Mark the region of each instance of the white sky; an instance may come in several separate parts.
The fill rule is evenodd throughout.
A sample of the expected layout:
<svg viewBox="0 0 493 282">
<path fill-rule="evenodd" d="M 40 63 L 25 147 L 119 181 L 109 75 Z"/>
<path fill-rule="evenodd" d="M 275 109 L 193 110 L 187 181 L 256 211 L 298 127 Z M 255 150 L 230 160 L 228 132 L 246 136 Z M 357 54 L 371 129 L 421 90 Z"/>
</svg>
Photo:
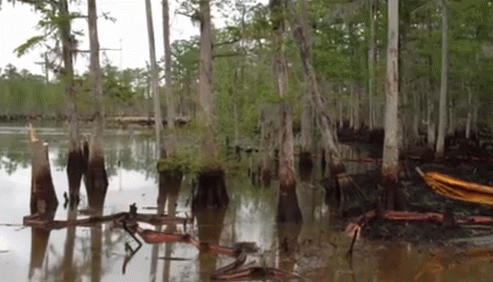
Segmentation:
<svg viewBox="0 0 493 282">
<path fill-rule="evenodd" d="M 122 46 L 122 51 L 110 51 L 102 52 L 100 59 L 102 64 L 107 56 L 114 66 L 125 68 L 131 68 L 144 67 L 149 58 L 147 28 L 145 13 L 145 0 L 97 0 L 98 15 L 109 12 L 111 16 L 118 20 L 114 23 L 101 17 L 98 21 L 100 48 L 107 48 L 118 49 Z M 23 43 L 29 38 L 36 35 L 41 35 L 43 31 L 35 29 L 40 16 L 28 5 L 18 3 L 14 6 L 6 1 L 2 1 L 2 8 L 0 12 L 0 68 L 4 68 L 9 63 L 13 64 L 18 70 L 27 69 L 32 73 L 43 74 L 42 66 L 34 63 L 41 61 L 42 48 L 34 49 L 19 59 L 13 54 L 13 50 Z M 188 39 L 191 35 L 198 34 L 199 28 L 192 25 L 189 18 L 174 14 L 175 1 L 171 0 L 170 14 L 171 40 L 182 39 Z M 156 49 L 158 59 L 164 56 L 162 24 L 162 9 L 161 0 L 151 0 Z M 76 19 L 72 27 L 75 30 L 84 30 L 85 37 L 79 37 L 80 42 L 79 49 L 88 50 L 88 42 L 87 21 L 83 19 Z M 88 69 L 88 54 L 84 57 L 77 56 L 76 71 L 81 73 Z M 87 15 L 87 8 L 84 1 L 84 5 L 70 6 L 70 11 L 78 11 L 82 14 Z"/>
</svg>

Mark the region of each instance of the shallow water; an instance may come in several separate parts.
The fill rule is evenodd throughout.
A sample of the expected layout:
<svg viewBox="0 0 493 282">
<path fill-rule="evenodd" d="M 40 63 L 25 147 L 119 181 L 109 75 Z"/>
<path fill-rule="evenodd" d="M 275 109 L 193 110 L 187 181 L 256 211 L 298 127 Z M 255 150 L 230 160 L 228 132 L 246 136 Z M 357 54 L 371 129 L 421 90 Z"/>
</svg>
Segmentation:
<svg viewBox="0 0 493 282">
<path fill-rule="evenodd" d="M 277 196 L 274 188 L 264 188 L 253 185 L 244 170 L 228 174 L 226 180 L 231 202 L 226 212 L 214 214 L 187 227 L 187 231 L 202 241 L 217 243 L 223 246 L 231 246 L 240 241 L 255 242 L 260 250 L 249 257 L 247 264 L 275 267 L 300 275 L 307 281 L 491 281 L 493 256 L 486 252 L 474 256 L 453 248 L 417 247 L 404 243 L 373 242 L 363 239 L 357 241 L 352 259 L 345 256 L 352 241 L 340 231 L 334 209 L 325 203 L 323 192 L 318 184 L 321 174 L 317 166 L 310 183 L 299 183 L 297 188 L 304 221 L 301 226 L 279 226 L 275 222 Z M 0 281 L 206 281 L 214 270 L 231 262 L 230 258 L 199 253 L 195 248 L 181 243 L 153 245 L 145 244 L 126 265 L 124 275 L 122 271 L 126 257 L 125 243 L 136 246 L 132 238 L 120 229 L 111 229 L 111 224 L 46 231 L 22 226 L 22 218 L 29 214 L 29 199 L 31 175 L 29 146 L 24 126 L 0 125 L 0 267 Z M 104 215 L 127 210 L 130 204 L 136 203 L 139 211 L 153 213 L 156 206 L 158 187 L 155 165 L 153 134 L 138 131 L 108 130 L 105 137 L 105 148 L 109 185 L 105 203 Z M 66 160 L 67 136 L 60 127 L 42 127 L 37 129 L 39 137 L 49 143 L 49 154 L 53 179 L 60 205 L 55 218 L 65 220 L 69 214 L 63 207 L 63 192 L 67 191 Z M 179 216 L 190 215 L 189 203 L 193 177 L 185 175 L 176 210 Z M 364 152 L 360 149 L 345 148 L 345 158 L 360 158 Z M 352 163 L 347 169 L 353 174 L 367 169 L 367 164 Z M 87 206 L 84 186 L 82 189 L 81 210 Z M 482 243 L 493 245 L 489 238 L 483 238 Z M 180 225 L 178 231 L 185 232 Z"/>
</svg>

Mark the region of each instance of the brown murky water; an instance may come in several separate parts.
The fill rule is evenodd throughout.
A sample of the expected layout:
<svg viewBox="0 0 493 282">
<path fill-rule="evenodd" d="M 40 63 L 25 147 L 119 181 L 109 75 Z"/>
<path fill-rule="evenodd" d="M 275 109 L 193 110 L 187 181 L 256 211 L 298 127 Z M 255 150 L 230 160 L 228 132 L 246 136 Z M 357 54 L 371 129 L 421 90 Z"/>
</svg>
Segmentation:
<svg viewBox="0 0 493 282">
<path fill-rule="evenodd" d="M 325 203 L 323 192 L 318 184 L 321 170 L 316 168 L 311 182 L 298 184 L 298 192 L 304 220 L 301 226 L 278 226 L 275 221 L 277 195 L 274 188 L 264 188 L 253 185 L 244 170 L 227 176 L 227 186 L 232 200 L 227 211 L 196 217 L 200 219 L 187 227 L 187 231 L 202 241 L 219 243 L 224 246 L 232 246 L 237 242 L 255 242 L 259 249 L 257 253 L 250 255 L 246 264 L 275 267 L 298 274 L 306 281 L 491 281 L 493 255 L 489 252 L 479 251 L 475 253 L 456 248 L 418 247 L 403 243 L 372 242 L 364 239 L 357 241 L 353 258 L 345 256 L 352 241 L 338 229 L 334 209 Z M 214 270 L 231 262 L 231 258 L 199 253 L 196 249 L 185 244 L 144 245 L 130 260 L 124 244 L 137 245 L 128 234 L 107 224 L 50 231 L 22 226 L 22 218 L 29 214 L 30 170 L 30 153 L 24 126 L 0 126 L 0 281 L 206 281 Z M 140 212 L 152 213 L 157 201 L 157 176 L 155 171 L 154 144 L 151 136 L 137 131 L 111 130 L 107 132 L 105 148 L 109 181 L 104 214 L 127 211 L 130 204 L 136 203 Z M 63 192 L 67 190 L 67 178 L 65 170 L 67 137 L 59 127 L 39 128 L 40 138 L 49 141 L 53 178 L 58 198 L 63 205 Z M 190 214 L 191 176 L 185 176 L 178 201 L 178 215 Z M 83 216 L 68 212 L 61 204 L 57 209 L 56 220 Z M 344 150 L 348 158 L 359 158 L 365 153 L 361 149 L 348 147 Z M 366 164 L 351 164 L 348 170 L 352 173 L 367 169 Z M 477 241 L 484 246 L 493 245 L 493 238 L 483 238 Z M 88 205 L 82 188 L 81 210 Z M 184 231 L 182 226 L 177 231 Z"/>
</svg>

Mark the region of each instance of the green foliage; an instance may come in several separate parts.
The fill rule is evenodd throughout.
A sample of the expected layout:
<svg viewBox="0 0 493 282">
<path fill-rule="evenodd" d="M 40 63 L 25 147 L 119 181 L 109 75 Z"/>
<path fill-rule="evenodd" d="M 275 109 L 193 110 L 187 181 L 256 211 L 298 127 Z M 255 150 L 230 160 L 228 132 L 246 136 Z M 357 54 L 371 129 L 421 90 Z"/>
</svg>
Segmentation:
<svg viewBox="0 0 493 282">
<path fill-rule="evenodd" d="M 178 150 L 178 153 L 159 160 L 158 165 L 158 171 L 180 171 L 184 173 L 198 173 L 201 168 L 201 157 L 196 157 L 201 155 L 197 147 L 183 147 Z"/>
</svg>

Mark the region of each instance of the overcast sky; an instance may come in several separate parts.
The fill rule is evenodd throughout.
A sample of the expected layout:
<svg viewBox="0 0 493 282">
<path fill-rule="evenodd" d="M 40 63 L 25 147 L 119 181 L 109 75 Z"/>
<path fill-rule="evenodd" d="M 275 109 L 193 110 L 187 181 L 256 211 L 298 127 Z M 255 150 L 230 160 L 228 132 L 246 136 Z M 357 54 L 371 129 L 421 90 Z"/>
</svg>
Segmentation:
<svg viewBox="0 0 493 282">
<path fill-rule="evenodd" d="M 145 0 L 97 0 L 98 15 L 109 12 L 112 17 L 117 18 L 115 23 L 100 17 L 98 21 L 100 48 L 107 48 L 118 49 L 122 46 L 122 51 L 103 51 L 100 58 L 102 64 L 106 58 L 111 61 L 114 66 L 125 68 L 131 68 L 144 67 L 149 58 L 147 28 L 145 14 Z M 0 68 L 4 68 L 9 63 L 20 69 L 28 69 L 31 73 L 43 74 L 42 66 L 34 63 L 41 61 L 42 48 L 34 49 L 19 59 L 13 54 L 13 50 L 23 43 L 29 38 L 36 35 L 41 35 L 43 31 L 35 29 L 40 16 L 28 5 L 18 3 L 14 6 L 6 1 L 2 1 L 2 8 L 0 12 Z M 170 0 L 172 6 L 170 11 L 171 39 L 187 39 L 199 32 L 199 28 L 192 25 L 189 18 L 174 14 L 175 1 Z M 164 56 L 162 24 L 162 11 L 161 0 L 152 0 L 153 20 L 156 44 L 156 50 L 158 59 Z M 85 37 L 79 37 L 80 42 L 79 49 L 88 50 L 87 23 L 86 19 L 76 19 L 72 27 L 75 30 L 84 30 Z M 88 69 L 88 54 L 86 58 L 78 57 L 76 63 L 76 72 L 81 73 Z M 70 6 L 71 11 L 78 11 L 87 16 L 87 7 L 84 0 L 84 5 Z"/>
</svg>

